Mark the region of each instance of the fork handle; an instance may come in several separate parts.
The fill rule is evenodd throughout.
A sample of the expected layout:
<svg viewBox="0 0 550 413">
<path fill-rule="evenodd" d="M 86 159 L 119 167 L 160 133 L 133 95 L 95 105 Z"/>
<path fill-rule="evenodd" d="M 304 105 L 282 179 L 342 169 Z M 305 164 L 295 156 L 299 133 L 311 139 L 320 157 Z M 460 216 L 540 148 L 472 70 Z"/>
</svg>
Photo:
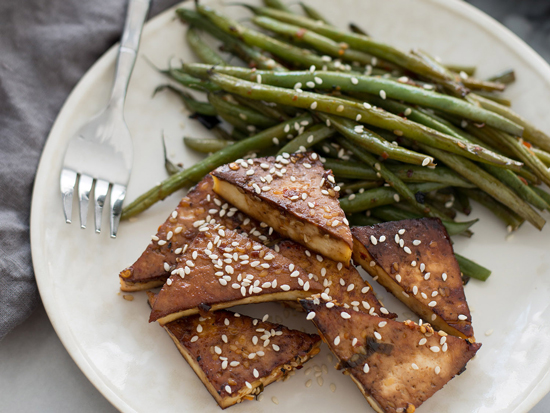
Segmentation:
<svg viewBox="0 0 550 413">
<path fill-rule="evenodd" d="M 150 0 L 129 0 L 127 14 L 118 54 L 115 77 L 111 94 L 110 105 L 117 106 L 123 106 L 129 81 L 136 59 L 142 30 L 144 23 L 150 4 Z"/>
</svg>

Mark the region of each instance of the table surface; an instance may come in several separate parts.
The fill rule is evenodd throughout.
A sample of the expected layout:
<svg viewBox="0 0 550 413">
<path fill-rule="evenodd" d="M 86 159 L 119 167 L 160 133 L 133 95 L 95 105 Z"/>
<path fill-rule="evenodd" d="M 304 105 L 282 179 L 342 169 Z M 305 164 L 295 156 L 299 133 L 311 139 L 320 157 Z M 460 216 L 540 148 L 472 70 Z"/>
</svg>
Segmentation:
<svg viewBox="0 0 550 413">
<path fill-rule="evenodd" d="M 117 411 L 95 388 L 87 379 L 72 360 L 62 345 L 53 328 L 41 303 L 31 317 L 7 336 L 0 344 L 0 388 L 2 392 L 2 402 L 0 406 L 0 412 L 78 412 L 82 413 L 101 412 L 108 413 Z M 469 2 L 501 21 L 529 43 L 546 59 L 550 60 L 549 27 L 532 12 L 539 8 L 542 14 L 550 13 L 547 0 L 529 0 L 522 2 L 501 2 L 501 0 L 470 0 Z M 546 413 L 550 404 L 550 393 L 535 407 L 530 413 Z"/>
</svg>

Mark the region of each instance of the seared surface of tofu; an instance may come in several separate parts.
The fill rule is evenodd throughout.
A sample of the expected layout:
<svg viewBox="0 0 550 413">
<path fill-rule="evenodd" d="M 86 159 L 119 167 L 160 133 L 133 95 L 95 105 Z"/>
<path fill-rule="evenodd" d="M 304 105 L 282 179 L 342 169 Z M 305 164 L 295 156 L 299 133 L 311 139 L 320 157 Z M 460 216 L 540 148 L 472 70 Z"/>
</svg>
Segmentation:
<svg viewBox="0 0 550 413">
<path fill-rule="evenodd" d="M 299 266 L 309 274 L 314 274 L 314 279 L 318 280 L 323 286 L 327 301 L 333 301 L 347 308 L 351 308 L 357 311 L 362 311 L 370 314 L 388 318 L 397 318 L 396 314 L 388 312 L 382 305 L 374 293 L 371 286 L 362 278 L 353 265 L 346 268 L 343 264 L 324 257 L 314 252 L 313 253 L 303 246 L 287 239 L 275 245 L 275 250 Z"/>
<path fill-rule="evenodd" d="M 274 157 L 260 158 L 246 161 L 242 160 L 219 167 L 211 173 L 214 178 L 214 191 L 241 210 L 258 220 L 265 222 L 282 235 L 306 246 L 310 249 L 347 265 L 350 261 L 353 242 L 348 222 L 338 202 L 339 189 L 336 185 L 331 171 L 325 171 L 316 154 L 310 152 Z"/>
<path fill-rule="evenodd" d="M 443 332 L 436 333 L 429 324 L 420 326 L 411 321 L 403 323 L 374 316 L 336 306 L 329 308 L 318 300 L 307 299 L 300 302 L 308 314 L 316 314 L 312 319 L 323 339 L 339 360 L 338 367 L 346 370 L 361 390 L 369 403 L 377 412 L 392 413 L 412 412 L 455 376 L 463 372 L 468 361 L 475 355 L 481 344 L 448 335 Z"/>
<path fill-rule="evenodd" d="M 465 296 L 459 266 L 455 258 L 450 240 L 445 228 L 437 217 L 388 222 L 368 227 L 356 227 L 352 229 L 354 240 L 354 261 L 359 264 L 382 285 L 421 317 L 439 329 L 460 337 L 473 339 L 473 331 L 470 312 Z"/>
<path fill-rule="evenodd" d="M 177 207 L 163 224 L 159 227 L 156 235 L 152 237 L 152 241 L 134 264 L 120 273 L 121 291 L 137 291 L 162 286 L 176 264 L 176 259 L 188 246 L 199 232 L 200 228 L 213 220 L 230 229 L 237 229 L 247 234 L 251 239 L 268 244 L 275 240 L 277 235 L 273 230 L 248 217 L 214 193 L 212 189 L 213 185 L 212 177 L 208 175 L 188 192 L 187 196 L 182 199 Z"/>
<path fill-rule="evenodd" d="M 195 238 L 185 253 L 180 256 L 176 267 L 158 295 L 150 316 L 150 321 L 158 321 L 163 324 L 184 316 L 224 308 L 242 304 L 283 300 L 296 300 L 322 291 L 322 285 L 309 277 L 306 272 L 284 257 L 269 248 L 224 227 L 218 225 L 205 227 Z"/>
<path fill-rule="evenodd" d="M 173 340 L 178 349 L 222 409 L 251 398 L 262 392 L 264 387 L 273 382 L 286 379 L 291 371 L 302 366 L 307 361 L 318 353 L 321 340 L 318 335 L 291 330 L 281 325 L 265 322 L 232 312 L 221 310 L 203 317 L 196 315 L 183 318 L 164 325 L 165 329 Z M 150 293 L 150 301 L 154 302 L 154 296 Z"/>
</svg>

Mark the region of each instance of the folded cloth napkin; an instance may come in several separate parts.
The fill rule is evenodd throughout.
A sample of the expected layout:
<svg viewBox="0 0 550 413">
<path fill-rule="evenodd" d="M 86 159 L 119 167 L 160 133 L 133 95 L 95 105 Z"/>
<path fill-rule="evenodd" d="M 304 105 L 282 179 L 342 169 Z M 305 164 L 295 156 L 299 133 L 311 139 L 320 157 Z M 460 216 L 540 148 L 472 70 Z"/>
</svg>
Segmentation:
<svg viewBox="0 0 550 413">
<path fill-rule="evenodd" d="M 127 1 L 97 0 L 92 1 L 70 0 L 1 0 L 0 5 L 0 340 L 13 328 L 28 317 L 39 299 L 31 261 L 29 238 L 29 221 L 32 187 L 40 155 L 50 129 L 62 105 L 73 87 L 94 62 L 120 38 L 126 13 Z M 149 16 L 154 15 L 174 4 L 178 0 L 152 0 Z"/>
</svg>

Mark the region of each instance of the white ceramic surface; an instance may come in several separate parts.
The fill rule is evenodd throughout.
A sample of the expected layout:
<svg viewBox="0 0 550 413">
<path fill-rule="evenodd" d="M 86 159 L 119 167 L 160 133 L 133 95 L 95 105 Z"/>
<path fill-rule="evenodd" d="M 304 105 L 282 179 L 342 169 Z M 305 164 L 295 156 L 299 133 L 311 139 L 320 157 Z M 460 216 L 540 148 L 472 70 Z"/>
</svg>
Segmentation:
<svg viewBox="0 0 550 413">
<path fill-rule="evenodd" d="M 62 157 L 67 141 L 83 122 L 105 104 L 114 68 L 115 52 L 113 48 L 90 69 L 67 100 L 51 132 L 41 160 L 35 183 L 31 220 L 31 236 L 34 267 L 42 299 L 55 329 L 71 356 L 95 386 L 119 409 L 124 412 L 219 411 L 218 407 L 160 327 L 146 322 L 149 312 L 144 293 L 136 293 L 134 302 L 125 301 L 118 290 L 118 272 L 137 258 L 158 226 L 170 212 L 183 192 L 175 194 L 138 217 L 137 221 L 122 223 L 117 240 L 63 222 L 58 183 Z M 473 214 L 483 219 L 474 227 L 475 235 L 472 239 L 456 238 L 457 251 L 490 267 L 494 273 L 486 284 L 472 280 L 466 287 L 477 337 L 483 346 L 464 374 L 454 380 L 420 408 L 418 412 L 527 412 L 550 388 L 550 244 L 550 228 L 539 232 L 527 225 L 507 240 L 505 228 L 477 206 Z M 403 48 L 420 47 L 447 61 L 478 65 L 481 78 L 509 66 L 516 69 L 518 80 L 507 92 L 516 110 L 546 130 L 550 130 L 550 120 L 545 114 L 550 105 L 550 67 L 521 41 L 493 20 L 468 5 L 456 0 L 343 0 L 339 2 L 324 2 L 320 9 L 337 25 L 344 27 L 351 18 L 375 36 Z M 193 59 L 183 39 L 184 29 L 170 10 L 149 22 L 144 31 L 140 54 L 129 89 L 126 107 L 126 118 L 134 138 L 135 162 L 128 197 L 129 201 L 165 177 L 160 140 L 162 128 L 168 139 L 169 155 L 188 166 L 199 159 L 198 155 L 186 152 L 181 143 L 181 135 L 206 136 L 205 131 L 187 116 L 177 99 L 165 93 L 151 99 L 153 89 L 165 80 L 145 62 L 143 55 L 159 66 L 165 66 L 170 57 Z M 323 375 L 324 385 L 305 388 L 305 369 L 287 381 L 267 387 L 262 402 L 248 402 L 231 408 L 232 412 L 268 412 L 305 407 L 319 411 L 334 411 L 342 408 L 368 410 L 367 404 L 351 380 L 333 369 L 326 348 L 310 365 L 328 365 L 328 373 Z M 292 327 L 305 326 L 311 331 L 302 314 L 286 312 L 274 303 L 243 308 L 241 312 L 258 316 L 266 313 Z M 399 303 L 377 288 L 387 307 L 400 314 L 400 320 L 413 316 Z M 234 7 L 227 12 L 242 17 L 246 13 Z M 330 383 L 336 384 L 336 393 L 329 392 Z M 271 402 L 273 395 L 279 399 L 279 406 Z"/>
</svg>

